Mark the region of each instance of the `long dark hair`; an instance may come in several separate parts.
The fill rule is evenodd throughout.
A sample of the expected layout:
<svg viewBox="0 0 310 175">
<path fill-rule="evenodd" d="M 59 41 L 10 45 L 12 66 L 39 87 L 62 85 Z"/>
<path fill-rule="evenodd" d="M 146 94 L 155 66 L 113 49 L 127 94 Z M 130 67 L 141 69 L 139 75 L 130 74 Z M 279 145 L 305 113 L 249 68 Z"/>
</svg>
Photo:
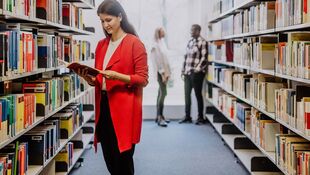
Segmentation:
<svg viewBox="0 0 310 175">
<path fill-rule="evenodd" d="M 125 31 L 124 32 L 137 36 L 136 32 L 134 28 L 129 22 L 126 14 L 123 8 L 119 2 L 115 0 L 104 0 L 99 6 L 97 10 L 97 14 L 99 17 L 99 14 L 105 14 L 115 16 L 117 17 L 121 15 L 122 19 L 120 23 L 121 28 Z M 106 37 L 111 37 L 111 35 L 109 34 L 104 30 Z"/>
</svg>

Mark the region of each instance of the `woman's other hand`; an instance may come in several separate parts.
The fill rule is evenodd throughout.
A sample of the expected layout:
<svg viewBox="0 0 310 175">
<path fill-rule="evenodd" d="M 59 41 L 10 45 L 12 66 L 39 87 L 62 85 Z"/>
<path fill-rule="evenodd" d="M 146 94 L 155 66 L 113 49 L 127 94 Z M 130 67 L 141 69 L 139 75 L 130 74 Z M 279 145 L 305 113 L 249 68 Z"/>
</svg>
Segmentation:
<svg viewBox="0 0 310 175">
<path fill-rule="evenodd" d="M 95 84 L 95 82 L 96 78 L 92 76 L 89 75 L 87 69 L 78 69 L 78 72 L 75 72 L 84 79 L 89 85 L 94 86 Z"/>
</svg>

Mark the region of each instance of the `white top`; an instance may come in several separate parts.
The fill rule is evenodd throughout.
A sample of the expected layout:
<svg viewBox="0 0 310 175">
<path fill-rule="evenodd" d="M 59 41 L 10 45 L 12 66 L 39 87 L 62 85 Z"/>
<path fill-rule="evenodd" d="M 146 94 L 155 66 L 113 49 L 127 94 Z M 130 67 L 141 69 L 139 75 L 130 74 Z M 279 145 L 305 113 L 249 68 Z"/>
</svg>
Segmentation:
<svg viewBox="0 0 310 175">
<path fill-rule="evenodd" d="M 159 73 L 162 74 L 164 73 L 169 76 L 171 75 L 171 71 L 170 66 L 168 59 L 168 49 L 166 44 L 164 40 L 165 39 L 159 39 L 158 41 L 154 43 L 154 45 L 152 49 L 151 55 L 154 66 L 155 71 Z M 157 77 L 157 73 L 156 74 Z"/>
<path fill-rule="evenodd" d="M 115 41 L 110 40 L 106 53 L 103 63 L 103 70 L 105 70 L 109 62 L 115 51 L 118 47 L 123 39 L 126 35 L 126 34 L 122 36 L 122 37 Z M 102 89 L 102 90 L 106 90 L 106 84 L 105 79 L 103 76 Z"/>
</svg>

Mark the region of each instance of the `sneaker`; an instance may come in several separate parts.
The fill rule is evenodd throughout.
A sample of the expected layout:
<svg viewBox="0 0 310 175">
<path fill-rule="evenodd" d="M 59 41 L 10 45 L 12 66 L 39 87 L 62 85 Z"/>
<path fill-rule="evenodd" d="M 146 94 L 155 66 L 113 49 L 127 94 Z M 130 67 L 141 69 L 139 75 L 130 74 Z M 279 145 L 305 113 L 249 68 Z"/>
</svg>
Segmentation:
<svg viewBox="0 0 310 175">
<path fill-rule="evenodd" d="M 180 124 L 185 123 L 192 123 L 192 118 L 190 117 L 186 117 L 186 116 L 181 120 L 179 122 Z"/>
<path fill-rule="evenodd" d="M 205 124 L 207 121 L 202 117 L 198 117 L 198 118 L 195 123 L 197 125 Z"/>
<path fill-rule="evenodd" d="M 168 123 L 170 123 L 170 119 L 165 118 L 167 117 L 162 116 L 162 119 L 166 121 Z"/>
<path fill-rule="evenodd" d="M 159 127 L 160 126 L 163 127 L 167 127 L 168 126 L 167 122 L 163 119 L 159 119 L 157 123 Z"/>
<path fill-rule="evenodd" d="M 160 116 L 157 116 L 155 119 L 155 123 L 158 123 Z"/>
</svg>

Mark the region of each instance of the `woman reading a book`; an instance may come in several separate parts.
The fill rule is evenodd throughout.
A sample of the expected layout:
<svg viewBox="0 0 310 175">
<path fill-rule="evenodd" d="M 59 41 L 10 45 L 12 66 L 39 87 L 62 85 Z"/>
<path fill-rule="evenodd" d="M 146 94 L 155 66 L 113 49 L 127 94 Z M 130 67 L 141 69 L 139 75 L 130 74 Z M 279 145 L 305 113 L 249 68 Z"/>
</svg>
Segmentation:
<svg viewBox="0 0 310 175">
<path fill-rule="evenodd" d="M 95 86 L 96 99 L 95 120 L 96 125 L 95 138 L 95 149 L 97 141 L 101 142 L 104 158 L 109 172 L 113 175 L 130 175 L 134 174 L 134 170 L 133 157 L 135 146 L 140 140 L 142 120 L 142 88 L 148 84 L 148 77 L 147 54 L 144 46 L 137 36 L 135 30 L 128 21 L 126 14 L 120 3 L 115 0 L 105 0 L 99 6 L 97 12 L 103 27 L 106 38 L 99 42 L 96 49 L 95 68 L 101 70 L 101 73 L 93 77 L 87 73 L 87 70 L 79 70 L 77 73 L 81 76 L 91 85 Z"/>
</svg>

